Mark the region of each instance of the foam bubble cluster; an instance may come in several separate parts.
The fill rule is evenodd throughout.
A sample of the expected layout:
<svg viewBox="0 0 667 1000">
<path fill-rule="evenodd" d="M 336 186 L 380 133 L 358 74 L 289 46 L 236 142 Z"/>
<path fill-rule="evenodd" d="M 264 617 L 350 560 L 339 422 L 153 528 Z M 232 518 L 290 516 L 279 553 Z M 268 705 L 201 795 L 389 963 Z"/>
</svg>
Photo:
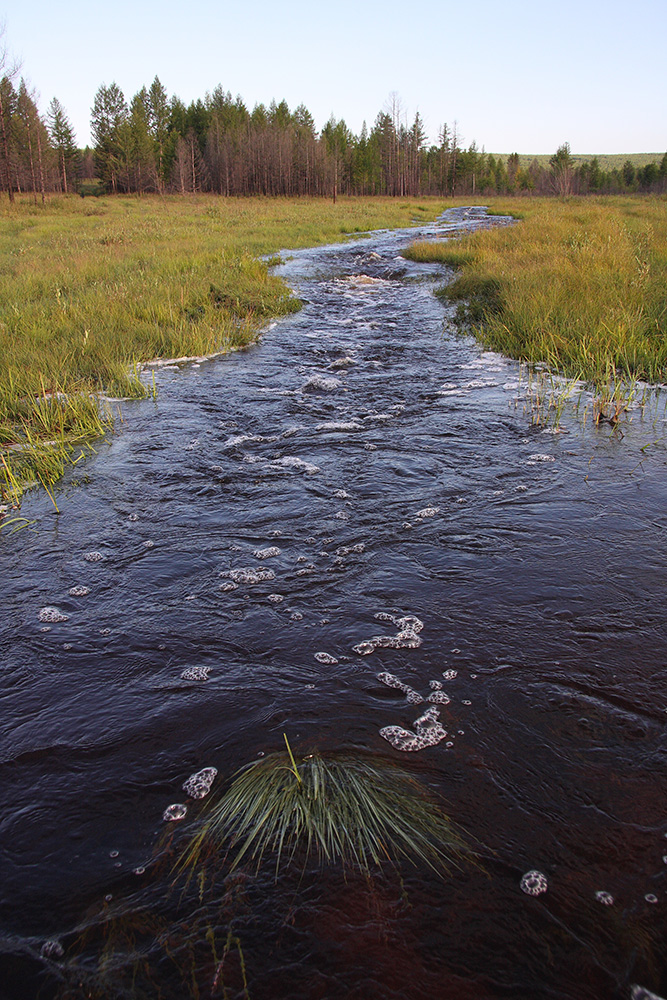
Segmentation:
<svg viewBox="0 0 667 1000">
<path fill-rule="evenodd" d="M 69 617 L 56 607 L 48 606 L 41 609 L 38 614 L 38 619 L 43 622 L 54 623 L 67 621 Z"/>
<path fill-rule="evenodd" d="M 192 799 L 200 799 L 209 794 L 214 780 L 218 773 L 216 767 L 206 767 L 190 776 L 183 784 L 182 788 Z"/>
<path fill-rule="evenodd" d="M 414 616 L 407 616 L 399 618 L 389 615 L 381 620 L 391 621 L 399 630 L 395 636 L 375 636 L 368 640 L 364 640 L 353 647 L 353 651 L 361 655 L 368 655 L 378 648 L 418 648 L 422 641 L 418 634 L 423 628 L 423 622 Z"/>
<path fill-rule="evenodd" d="M 206 666 L 193 666 L 184 669 L 181 674 L 181 679 L 197 681 L 207 681 L 210 670 L 210 668 Z"/>
<path fill-rule="evenodd" d="M 69 595 L 74 597 L 87 596 L 90 592 L 90 588 L 86 586 L 80 585 L 70 587 L 69 591 Z"/>
<path fill-rule="evenodd" d="M 105 555 L 98 551 L 90 551 L 83 556 L 84 560 L 88 562 L 98 562 L 105 561 L 106 557 Z"/>
<path fill-rule="evenodd" d="M 537 896 L 547 891 L 548 885 L 546 877 L 540 872 L 536 870 L 531 870 L 523 875 L 520 882 L 520 887 L 524 893 L 533 896 Z"/>
<path fill-rule="evenodd" d="M 314 375 L 306 381 L 302 387 L 302 391 L 322 391 L 329 392 L 334 391 L 340 387 L 341 383 L 339 379 L 330 376 Z"/>
<path fill-rule="evenodd" d="M 422 703 L 424 699 L 419 693 L 394 675 L 388 672 L 382 672 L 377 675 L 378 679 L 387 686 L 401 691 L 406 694 L 408 702 L 412 704 L 418 704 Z"/>
<path fill-rule="evenodd" d="M 262 549 L 258 549 L 253 552 L 253 556 L 259 560 L 263 560 L 280 555 L 281 550 L 278 546 L 271 546 Z"/>
<path fill-rule="evenodd" d="M 600 890 L 595 893 L 595 897 L 597 901 L 606 906 L 610 906 L 614 904 L 614 897 L 610 893 L 606 891 Z"/>
<path fill-rule="evenodd" d="M 187 813 L 187 805 L 180 803 L 176 803 L 168 806 L 163 813 L 163 821 L 168 822 L 177 821 L 183 819 Z"/>
<path fill-rule="evenodd" d="M 320 471 L 318 466 L 296 456 L 286 456 L 275 460 L 270 463 L 272 468 L 281 469 L 285 468 L 290 469 L 294 469 L 302 471 L 309 475 L 314 475 Z"/>
<path fill-rule="evenodd" d="M 46 940 L 43 944 L 40 950 L 40 955 L 45 958 L 52 959 L 60 959 L 64 954 L 64 949 L 59 940 Z"/>
<path fill-rule="evenodd" d="M 334 665 L 339 662 L 337 658 L 325 652 L 318 652 L 313 655 L 317 661 L 323 664 L 330 665 Z"/>
<path fill-rule="evenodd" d="M 414 517 L 421 520 L 433 518 L 440 512 L 440 508 L 431 506 L 429 506 L 417 512 Z"/>
<path fill-rule="evenodd" d="M 275 579 L 275 572 L 269 569 L 259 569 L 252 567 L 246 567 L 221 572 L 219 576 L 223 578 L 227 578 L 232 582 L 236 584 L 255 584 Z"/>
<path fill-rule="evenodd" d="M 406 752 L 418 751 L 426 747 L 436 745 L 448 735 L 439 721 L 439 712 L 435 707 L 431 707 L 414 722 L 414 731 L 405 729 L 399 726 L 390 726 L 380 729 L 380 735 L 389 742 L 398 750 Z"/>
</svg>

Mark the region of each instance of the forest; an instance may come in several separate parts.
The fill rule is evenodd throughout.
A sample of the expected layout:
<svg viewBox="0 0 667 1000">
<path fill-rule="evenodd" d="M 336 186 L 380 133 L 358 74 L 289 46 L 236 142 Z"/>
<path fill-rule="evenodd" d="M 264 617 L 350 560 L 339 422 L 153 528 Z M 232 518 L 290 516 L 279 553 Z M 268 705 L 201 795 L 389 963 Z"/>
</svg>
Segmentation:
<svg viewBox="0 0 667 1000">
<path fill-rule="evenodd" d="M 619 169 L 603 170 L 596 157 L 577 164 L 567 143 L 563 143 L 545 166 L 536 159 L 524 166 L 517 152 L 505 157 L 488 153 L 474 142 L 464 149 L 457 124 L 440 126 L 437 144 L 428 144 L 424 124 L 418 111 L 410 121 L 397 95 L 392 95 L 369 129 L 365 122 L 358 136 L 333 115 L 319 132 L 305 104 L 291 110 L 285 101 L 258 104 L 250 111 L 242 99 L 219 87 L 187 105 L 176 96 L 170 97 L 157 76 L 128 101 L 116 83 L 100 85 L 91 107 L 92 148 L 80 149 L 65 108 L 55 96 L 42 114 L 24 79 L 17 81 L 10 72 L 0 80 L 0 185 L 11 201 L 16 192 L 44 200 L 47 192 L 92 194 L 149 193 L 292 196 L 382 195 L 403 197 L 427 195 L 446 196 L 528 194 L 546 195 L 652 193 L 667 192 L 667 152 L 661 160 L 637 168 L 629 158 Z"/>
</svg>

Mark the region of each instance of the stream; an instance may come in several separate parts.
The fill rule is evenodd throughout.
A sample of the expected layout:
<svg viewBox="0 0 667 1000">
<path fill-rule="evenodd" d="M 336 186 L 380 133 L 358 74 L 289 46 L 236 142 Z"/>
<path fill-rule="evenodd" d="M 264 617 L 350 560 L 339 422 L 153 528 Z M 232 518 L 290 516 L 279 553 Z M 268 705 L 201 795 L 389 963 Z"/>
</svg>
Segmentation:
<svg viewBox="0 0 667 1000">
<path fill-rule="evenodd" d="M 629 999 L 633 983 L 667 996 L 666 628 L 667 474 L 664 398 L 647 388 L 616 429 L 582 416 L 590 401 L 583 387 L 565 407 L 559 428 L 531 421 L 526 370 L 459 333 L 433 291 L 452 271 L 405 261 L 399 253 L 416 236 L 444 237 L 506 221 L 478 209 L 451 209 L 431 227 L 373 234 L 346 244 L 286 253 L 277 271 L 305 302 L 302 311 L 272 324 L 256 345 L 223 358 L 156 367 L 157 398 L 123 403 L 123 421 L 92 457 L 69 472 L 56 498 L 60 514 L 41 492 L 26 497 L 21 512 L 31 526 L 0 534 L 0 845 L 0 997 L 7 1000 L 72 997 L 249 997 L 253 1000 L 614 1000 Z M 200 808 L 182 784 L 204 767 L 216 767 L 215 792 L 244 764 L 284 747 L 284 733 L 295 750 L 351 750 L 397 762 L 440 799 L 477 854 L 444 877 L 409 862 L 370 879 L 329 868 L 275 878 L 273 870 L 244 872 L 220 888 L 215 933 L 196 892 L 168 898 L 172 873 L 155 859 Z M 430 704 L 444 736 L 414 724 Z M 377 643 L 375 637 L 398 635 L 417 620 L 405 643 Z M 168 806 L 189 808 L 181 823 L 162 820 Z"/>
</svg>

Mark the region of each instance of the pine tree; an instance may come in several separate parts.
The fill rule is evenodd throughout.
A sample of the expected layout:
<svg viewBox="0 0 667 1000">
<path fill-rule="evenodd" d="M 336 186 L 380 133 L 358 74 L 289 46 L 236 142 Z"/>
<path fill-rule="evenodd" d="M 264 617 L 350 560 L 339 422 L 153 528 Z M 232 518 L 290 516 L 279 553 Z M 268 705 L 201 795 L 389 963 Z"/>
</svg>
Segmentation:
<svg viewBox="0 0 667 1000">
<path fill-rule="evenodd" d="M 74 131 L 60 102 L 54 97 L 49 106 L 46 117 L 49 134 L 52 144 L 57 153 L 60 174 L 64 193 L 68 194 L 68 169 L 71 174 L 71 168 L 77 157 L 77 149 Z"/>
</svg>

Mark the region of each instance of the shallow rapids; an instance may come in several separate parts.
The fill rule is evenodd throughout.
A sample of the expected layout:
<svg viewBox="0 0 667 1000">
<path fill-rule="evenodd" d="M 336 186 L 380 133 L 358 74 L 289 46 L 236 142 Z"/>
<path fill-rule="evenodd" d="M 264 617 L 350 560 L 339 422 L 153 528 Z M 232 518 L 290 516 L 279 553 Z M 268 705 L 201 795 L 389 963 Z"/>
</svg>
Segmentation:
<svg viewBox="0 0 667 1000">
<path fill-rule="evenodd" d="M 3 616 L 0 622 L 0 936 L 1 996 L 16 1000 L 79 989 L 71 963 L 95 970 L 103 947 L 93 933 L 82 943 L 80 928 L 97 926 L 120 900 L 125 914 L 142 911 L 156 843 L 178 828 L 246 762 L 283 747 L 356 750 L 396 759 L 445 801 L 447 812 L 478 853 L 478 862 L 441 878 L 415 867 L 369 886 L 345 882 L 337 872 L 295 881 L 250 876 L 232 918 L 237 947 L 225 970 L 193 950 L 201 996 L 212 995 L 225 971 L 230 996 L 244 996 L 239 947 L 251 1000 L 410 1000 L 424 996 L 451 1000 L 628 998 L 633 983 L 667 995 L 666 629 L 667 481 L 664 410 L 656 392 L 630 414 L 620 433 L 565 410 L 559 433 L 531 423 L 520 366 L 459 335 L 432 289 L 451 272 L 403 260 L 399 253 L 416 235 L 442 237 L 493 223 L 481 209 L 451 209 L 434 227 L 372 234 L 353 243 L 285 254 L 278 272 L 304 301 L 303 311 L 273 324 L 256 346 L 231 356 L 156 369 L 157 399 L 125 403 L 123 426 L 65 481 L 56 514 L 47 496 L 28 497 L 21 512 L 33 525 L 0 538 Z M 168 968 L 156 974 L 166 997 L 184 996 Z"/>
</svg>

